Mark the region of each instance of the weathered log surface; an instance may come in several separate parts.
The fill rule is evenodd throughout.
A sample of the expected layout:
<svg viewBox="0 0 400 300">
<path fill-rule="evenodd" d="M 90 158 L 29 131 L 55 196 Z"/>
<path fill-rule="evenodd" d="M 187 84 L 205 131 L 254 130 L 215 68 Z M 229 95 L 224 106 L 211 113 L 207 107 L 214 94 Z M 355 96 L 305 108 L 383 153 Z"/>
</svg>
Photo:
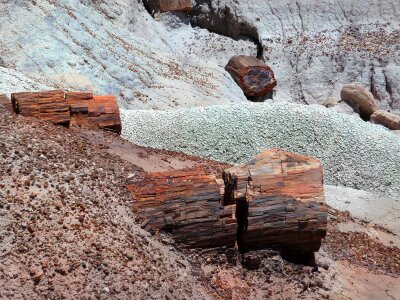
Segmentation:
<svg viewBox="0 0 400 300">
<path fill-rule="evenodd" d="M 151 10 L 149 11 L 160 12 L 185 12 L 189 13 L 193 10 L 192 0 L 145 0 L 145 2 L 146 6 Z"/>
<path fill-rule="evenodd" d="M 87 92 L 69 92 L 64 95 L 70 107 L 71 117 L 71 126 L 77 126 L 87 128 L 96 129 L 100 126 L 94 121 L 93 121 L 88 118 L 89 111 L 89 107 L 94 110 L 94 97 L 93 93 Z"/>
<path fill-rule="evenodd" d="M 275 87 L 277 83 L 273 72 L 269 66 L 268 66 L 262 61 L 256 58 L 256 57 L 239 55 L 241 56 L 235 56 L 230 59 L 225 69 L 229 72 L 235 81 L 242 89 L 246 96 L 251 97 L 263 97 L 267 95 L 272 92 Z"/>
<path fill-rule="evenodd" d="M 8 111 L 13 112 L 13 109 L 12 104 L 9 98 L 5 95 L 0 94 L 0 106 L 2 106 L 8 110 Z"/>
<path fill-rule="evenodd" d="M 36 117 L 56 124 L 69 125 L 70 121 L 70 117 L 69 106 L 64 96 L 64 91 L 60 90 L 54 90 L 56 91 L 33 92 L 15 93 L 11 94 L 11 99 L 14 111 L 24 116 Z"/>
<path fill-rule="evenodd" d="M 237 243 L 243 245 L 244 250 L 270 248 L 278 248 L 301 252 L 310 252 L 318 250 L 326 233 L 327 217 L 327 208 L 325 204 L 323 184 L 323 174 L 321 164 L 318 160 L 308 157 L 286 152 L 281 150 L 274 149 L 261 154 L 246 165 L 229 169 L 224 172 L 225 186 L 226 191 L 234 190 L 234 193 L 224 193 L 224 204 L 241 201 L 248 201 L 248 225 L 247 230 L 243 229 L 243 240 Z"/>
<path fill-rule="evenodd" d="M 269 248 L 275 248 L 289 252 L 308 253 L 318 250 L 326 233 L 327 217 L 327 208 L 325 204 L 323 185 L 322 168 L 319 160 L 274 149 L 263 153 L 245 165 L 228 169 L 223 174 L 225 188 L 214 176 L 207 175 L 204 170 L 195 169 L 147 174 L 146 179 L 127 186 L 133 197 L 133 209 L 144 228 L 155 231 L 164 230 L 172 232 L 176 241 L 185 244 L 189 247 L 215 247 L 222 246 L 233 247 L 236 239 L 241 251 Z"/>
<path fill-rule="evenodd" d="M 344 85 L 341 91 L 341 99 L 351 105 L 359 107 L 361 118 L 367 121 L 369 120 L 373 113 L 379 110 L 378 104 L 371 93 L 365 88 L 361 85 L 356 83 Z"/>
<path fill-rule="evenodd" d="M 384 126 L 392 130 L 400 130 L 400 116 L 395 114 L 390 113 L 382 110 L 378 110 L 372 115 L 370 121 L 375 124 L 379 124 Z"/>
<path fill-rule="evenodd" d="M 233 247 L 236 239 L 236 223 L 232 216 L 233 208 L 221 206 L 221 194 L 215 176 L 208 175 L 200 168 L 180 171 L 170 171 L 150 174 L 141 182 L 127 187 L 133 194 L 133 210 L 138 215 L 143 227 L 149 230 L 165 230 L 172 233 L 176 241 L 193 248 L 204 248 L 225 246 Z"/>
</svg>

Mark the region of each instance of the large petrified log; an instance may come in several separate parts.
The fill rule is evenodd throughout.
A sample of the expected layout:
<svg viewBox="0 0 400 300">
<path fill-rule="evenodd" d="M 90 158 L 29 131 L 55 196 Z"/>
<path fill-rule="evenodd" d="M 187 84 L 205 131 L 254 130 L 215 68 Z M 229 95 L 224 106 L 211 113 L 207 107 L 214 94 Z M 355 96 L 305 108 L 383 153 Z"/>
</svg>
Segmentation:
<svg viewBox="0 0 400 300">
<path fill-rule="evenodd" d="M 232 218 L 233 206 L 223 207 L 221 203 L 221 194 L 215 176 L 206 174 L 202 169 L 190 169 L 181 171 L 170 171 L 150 174 L 141 182 L 127 187 L 133 194 L 133 209 L 142 223 L 143 227 L 149 230 L 165 230 L 172 233 L 176 241 L 195 248 L 204 248 L 225 246 L 233 247 L 236 239 L 236 221 Z"/>
<path fill-rule="evenodd" d="M 70 115 L 69 106 L 64 96 L 64 91 L 60 90 L 54 90 L 56 91 L 33 92 L 15 93 L 11 94 L 11 99 L 14 111 L 24 116 L 36 117 L 45 120 L 58 124 L 69 126 L 70 120 Z"/>
<path fill-rule="evenodd" d="M 185 12 L 189 13 L 191 12 L 193 7 L 192 4 L 192 0 L 144 0 L 144 2 L 148 9 L 152 12 Z"/>
<path fill-rule="evenodd" d="M 247 97 L 255 98 L 264 97 L 271 94 L 277 83 L 273 72 L 269 66 L 268 66 L 262 61 L 252 56 L 247 56 L 241 55 L 232 57 L 225 68 L 231 75 L 235 81 L 241 88 Z"/>
<path fill-rule="evenodd" d="M 11 102 L 6 95 L 4 95 L 0 94 L 0 106 L 2 106 L 8 110 L 8 111 L 13 112 L 13 108 Z"/>
<path fill-rule="evenodd" d="M 237 209 L 248 210 L 247 212 L 236 212 L 243 218 L 248 220 L 238 220 L 238 244 L 242 251 L 266 248 L 276 248 L 304 253 L 317 251 L 326 232 L 327 218 L 327 208 L 324 201 L 323 174 L 321 164 L 318 160 L 276 149 L 262 153 L 246 165 L 229 169 L 224 172 L 225 187 L 224 204 L 247 202 L 247 205 L 237 205 Z"/>
<path fill-rule="evenodd" d="M 379 124 L 384 126 L 392 130 L 400 130 L 400 116 L 382 110 L 378 110 L 372 115 L 370 121 L 375 124 Z"/>
<path fill-rule="evenodd" d="M 375 100 L 373 95 L 365 88 L 361 85 L 356 83 L 344 85 L 341 91 L 341 99 L 351 105 L 359 108 L 361 118 L 366 121 L 369 121 L 372 114 L 379 110 L 378 104 Z"/>
<path fill-rule="evenodd" d="M 202 169 L 182 170 L 148 174 L 145 179 L 128 186 L 133 196 L 133 209 L 144 228 L 154 231 L 161 230 L 171 231 L 176 240 L 190 247 L 212 247 L 223 246 L 232 247 L 236 239 L 240 251 L 268 248 L 276 248 L 287 252 L 308 253 L 318 250 L 326 233 L 327 217 L 327 210 L 324 200 L 322 169 L 320 162 L 315 159 L 274 149 L 263 153 L 247 164 L 239 167 L 230 168 L 223 173 L 225 187 L 221 188 L 214 176 L 207 175 Z"/>
</svg>

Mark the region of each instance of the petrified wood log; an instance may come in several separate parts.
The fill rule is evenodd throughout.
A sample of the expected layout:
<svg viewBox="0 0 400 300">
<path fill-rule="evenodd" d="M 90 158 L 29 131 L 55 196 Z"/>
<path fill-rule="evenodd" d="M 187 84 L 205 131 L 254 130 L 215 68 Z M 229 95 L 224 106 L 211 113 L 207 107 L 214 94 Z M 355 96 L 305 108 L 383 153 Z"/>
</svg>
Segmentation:
<svg viewBox="0 0 400 300">
<path fill-rule="evenodd" d="M 260 60 L 255 57 L 249 56 L 235 56 L 230 59 L 225 69 L 229 72 L 235 81 L 241 88 L 247 97 L 253 97 L 257 98 L 266 96 L 272 92 L 277 83 L 275 79 L 274 74 L 270 67 Z"/>
<path fill-rule="evenodd" d="M 344 85 L 341 91 L 341 99 L 346 102 L 353 106 L 357 106 L 359 109 L 361 118 L 366 121 L 369 121 L 372 114 L 379 110 L 378 104 L 375 100 L 373 95 L 365 88 L 361 85 L 356 83 Z"/>
<path fill-rule="evenodd" d="M 79 92 L 70 92 L 65 95 L 71 110 L 71 125 L 94 129 L 105 129 L 120 133 L 122 129 L 118 103 L 114 96 L 94 96 L 93 93 Z"/>
<path fill-rule="evenodd" d="M 60 90 L 53 91 L 35 92 L 31 93 L 27 92 L 23 93 L 14 93 L 11 95 L 11 99 L 14 111 L 24 116 L 28 116 L 35 117 L 52 122 L 56 124 L 60 124 L 68 126 L 70 122 L 70 115 L 69 106 L 64 96 L 64 91 Z"/>
<path fill-rule="evenodd" d="M 316 251 L 320 248 L 321 242 L 326 233 L 327 217 L 327 209 L 324 198 L 323 175 L 321 164 L 318 160 L 307 157 L 275 149 L 262 153 L 246 165 L 229 169 L 224 172 L 225 187 L 224 204 L 230 204 L 234 202 L 238 204 L 247 201 L 248 212 L 237 212 L 243 219 L 247 216 L 247 220 L 238 220 L 238 244 L 242 251 L 269 248 L 274 248 L 304 253 Z M 246 209 L 246 205 L 237 205 L 237 209 Z"/>
<path fill-rule="evenodd" d="M 221 203 L 221 194 L 215 176 L 208 175 L 200 168 L 180 171 L 170 171 L 150 174 L 141 182 L 127 187 L 133 194 L 133 209 L 142 223 L 142 227 L 151 230 L 165 230 L 172 233 L 176 241 L 193 248 L 204 248 L 225 246 L 233 247 L 236 239 L 236 221 L 232 218 L 233 206 L 222 207 Z"/>
<path fill-rule="evenodd" d="M 8 110 L 8 111 L 13 112 L 13 108 L 11 102 L 6 95 L 4 95 L 0 94 L 0 106 L 2 106 Z"/>
<path fill-rule="evenodd" d="M 192 4 L 192 0 L 145 0 L 146 5 L 150 11 L 159 12 L 185 12 L 189 13 L 191 12 L 193 7 Z"/>
<path fill-rule="evenodd" d="M 378 110 L 372 115 L 370 121 L 375 124 L 379 124 L 384 126 L 392 130 L 400 130 L 400 116 L 395 114 L 390 113 L 382 110 Z"/>
</svg>

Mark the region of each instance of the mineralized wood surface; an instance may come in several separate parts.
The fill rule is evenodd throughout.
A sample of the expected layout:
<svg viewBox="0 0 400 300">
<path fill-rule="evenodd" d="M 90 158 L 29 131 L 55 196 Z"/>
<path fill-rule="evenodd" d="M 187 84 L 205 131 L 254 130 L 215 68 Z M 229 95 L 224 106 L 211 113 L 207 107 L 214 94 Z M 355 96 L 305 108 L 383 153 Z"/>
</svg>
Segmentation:
<svg viewBox="0 0 400 300">
<path fill-rule="evenodd" d="M 371 93 L 365 88 L 361 85 L 356 83 L 344 85 L 341 91 L 341 99 L 346 102 L 354 106 L 358 106 L 360 113 L 361 118 L 367 121 L 369 120 L 372 114 L 379 110 L 378 104 Z"/>
<path fill-rule="evenodd" d="M 94 102 L 94 97 L 93 93 L 87 92 L 69 92 L 64 95 L 70 107 L 71 115 L 71 126 L 77 126 L 94 129 L 98 128 L 98 124 L 88 118 L 89 107 L 94 107 L 95 103 Z M 90 108 L 93 110 L 95 108 Z"/>
<path fill-rule="evenodd" d="M 392 130 L 400 130 L 400 116 L 392 113 L 387 112 L 382 110 L 378 110 L 372 115 L 370 121 L 373 123 L 382 125 Z"/>
<path fill-rule="evenodd" d="M 2 106 L 8 110 L 8 111 L 13 112 L 13 109 L 10 99 L 5 95 L 0 94 L 0 106 Z"/>
<path fill-rule="evenodd" d="M 249 56 L 235 56 L 230 59 L 225 69 L 229 72 L 235 81 L 242 89 L 246 96 L 251 97 L 262 97 L 272 92 L 277 83 L 273 72 L 270 67 L 260 60 L 255 57 Z"/>
<path fill-rule="evenodd" d="M 11 95 L 11 99 L 14 111 L 24 116 L 36 117 L 57 124 L 69 125 L 70 121 L 70 115 L 69 106 L 64 96 L 64 91 L 60 90 L 53 91 L 35 92 L 14 93 Z"/>
<path fill-rule="evenodd" d="M 191 12 L 193 7 L 192 4 L 192 0 L 145 0 L 146 5 L 151 11 L 160 12 L 187 12 L 187 13 Z"/>
<path fill-rule="evenodd" d="M 327 208 L 325 204 L 323 184 L 323 174 L 321 164 L 318 160 L 307 157 L 274 149 L 263 153 L 245 165 L 229 169 L 224 172 L 225 186 L 225 191 L 234 190 L 234 194 L 224 194 L 224 204 L 246 200 L 248 204 L 248 227 L 242 243 L 246 249 L 261 249 L 269 247 L 301 252 L 310 252 L 318 250 L 326 233 L 327 217 Z"/>
<path fill-rule="evenodd" d="M 139 183 L 128 186 L 133 196 L 133 209 L 141 221 L 144 228 L 151 230 L 165 230 L 172 233 L 176 241 L 184 244 L 192 248 L 204 248 L 224 246 L 233 247 L 236 239 L 236 221 L 232 218 L 233 210 L 232 206 L 222 207 L 221 202 L 221 194 L 215 176 L 206 174 L 202 169 L 178 170 L 148 174 L 144 180 Z"/>
</svg>

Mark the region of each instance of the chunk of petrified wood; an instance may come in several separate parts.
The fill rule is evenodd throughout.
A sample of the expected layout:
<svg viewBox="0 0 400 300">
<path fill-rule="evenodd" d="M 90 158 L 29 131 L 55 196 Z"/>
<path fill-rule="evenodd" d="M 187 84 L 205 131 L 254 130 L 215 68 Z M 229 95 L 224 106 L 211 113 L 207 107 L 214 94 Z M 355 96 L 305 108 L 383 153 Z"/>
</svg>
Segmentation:
<svg viewBox="0 0 400 300">
<path fill-rule="evenodd" d="M 24 116 L 28 116 L 40 118 L 40 119 L 49 121 L 56 124 L 69 125 L 70 121 L 70 113 L 69 106 L 64 96 L 64 91 L 60 90 L 56 90 L 54 91 L 34 92 L 14 93 L 11 95 L 11 99 L 14 111 Z"/>
<path fill-rule="evenodd" d="M 221 202 L 221 196 L 215 176 L 206 174 L 202 169 L 190 169 L 179 171 L 171 171 L 148 174 L 142 182 L 128 186 L 133 196 L 133 209 L 141 222 L 143 227 L 149 230 L 165 230 L 172 233 L 176 241 L 193 248 L 204 248 L 225 246 L 233 247 L 236 239 L 236 222 L 232 217 L 232 207 L 222 207 Z"/>
<path fill-rule="evenodd" d="M 192 2 L 192 0 L 145 0 L 145 3 L 147 7 L 148 7 L 150 11 L 159 12 L 185 12 L 189 13 L 191 12 L 193 7 Z"/>
<path fill-rule="evenodd" d="M 275 248 L 305 253 L 316 251 L 320 248 L 321 242 L 326 233 L 327 217 L 327 208 L 325 204 L 323 184 L 323 175 L 321 163 L 317 159 L 275 149 L 262 153 L 246 165 L 230 168 L 224 172 L 225 187 L 224 204 L 248 202 L 247 220 L 238 220 L 238 245 L 242 247 L 241 252 L 252 249 Z M 246 216 L 246 212 L 240 212 L 241 217 Z M 241 205 L 242 209 L 246 209 L 246 205 Z"/>
<path fill-rule="evenodd" d="M 361 85 L 356 83 L 344 85 L 341 91 L 341 99 L 346 102 L 353 106 L 357 106 L 359 108 L 361 119 L 368 121 L 373 113 L 379 110 L 378 104 L 371 93 L 365 88 Z"/>
<path fill-rule="evenodd" d="M 64 95 L 70 107 L 71 115 L 71 126 L 76 126 L 93 129 L 97 129 L 99 128 L 98 124 L 94 121 L 90 120 L 88 116 L 89 112 L 89 107 L 94 107 L 95 103 L 94 102 L 94 97 L 93 93 L 89 92 L 68 92 Z M 94 108 L 91 109 L 94 110 Z"/>
<path fill-rule="evenodd" d="M 8 110 L 8 111 L 13 112 L 13 109 L 10 99 L 5 95 L 0 94 L 0 106 L 2 106 Z"/>
<path fill-rule="evenodd" d="M 382 110 L 378 110 L 372 115 L 370 121 L 375 124 L 379 124 L 384 126 L 392 130 L 400 130 L 400 116 L 392 113 L 387 112 Z"/>
<path fill-rule="evenodd" d="M 263 97 L 267 95 L 272 92 L 275 87 L 277 83 L 273 72 L 270 67 L 260 60 L 255 57 L 249 56 L 245 56 L 241 55 L 232 57 L 225 68 L 231 75 L 235 81 L 241 88 L 247 97 Z"/>
</svg>

